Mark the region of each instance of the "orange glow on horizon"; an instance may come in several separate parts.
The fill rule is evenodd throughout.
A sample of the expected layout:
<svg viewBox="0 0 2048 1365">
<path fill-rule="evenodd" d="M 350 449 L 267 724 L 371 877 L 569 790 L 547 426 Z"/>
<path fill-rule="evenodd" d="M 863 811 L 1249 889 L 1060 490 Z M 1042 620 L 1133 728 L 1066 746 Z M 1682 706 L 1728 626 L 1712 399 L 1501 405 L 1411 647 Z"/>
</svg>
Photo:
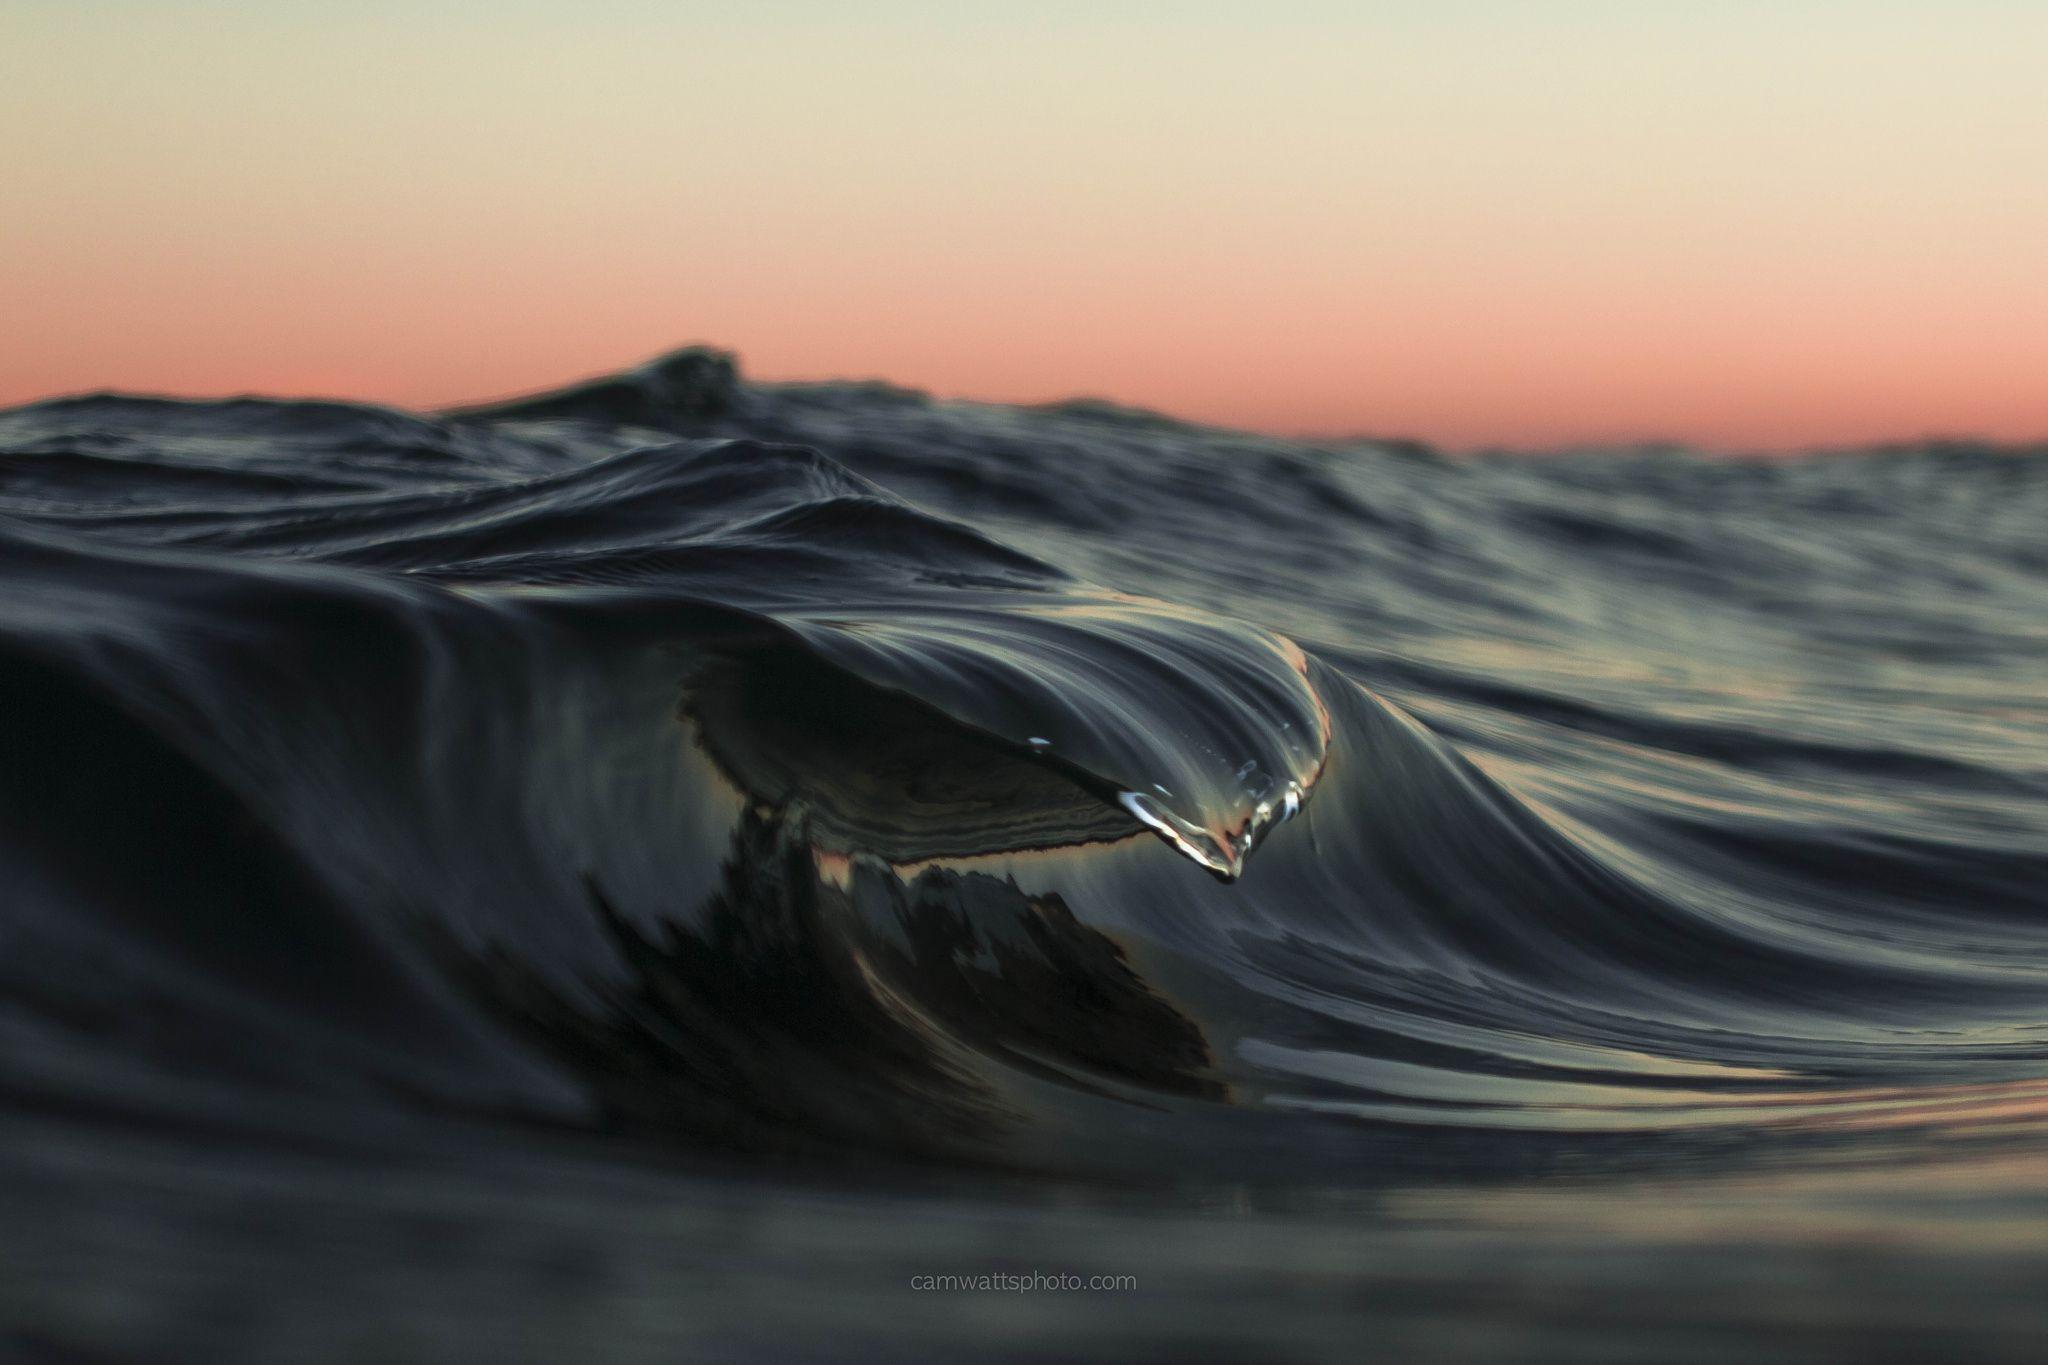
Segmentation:
<svg viewBox="0 0 2048 1365">
<path fill-rule="evenodd" d="M 1950 6 L 1659 7 L 1390 5 L 1377 17 L 1298 0 L 1262 19 L 1197 15 L 1172 27 L 1066 13 L 969 20 L 900 0 L 836 20 L 666 14 L 626 2 L 521 5 L 487 29 L 440 3 L 374 21 L 310 0 L 201 25 L 179 5 L 66 7 L 30 0 L 0 20 L 0 120 L 31 135 L 0 143 L 0 175 L 12 190 L 0 276 L 0 405 L 99 387 L 187 394 L 266 392 L 437 406 L 550 387 L 697 340 L 737 350 L 751 379 L 878 377 L 945 396 L 1026 402 L 1088 394 L 1219 424 L 1290 434 L 1415 436 L 1452 448 L 1668 439 L 1730 449 L 1781 449 L 1945 435 L 2048 439 L 2048 179 L 2034 54 L 2048 49 L 2048 10 L 1973 0 Z"/>
</svg>

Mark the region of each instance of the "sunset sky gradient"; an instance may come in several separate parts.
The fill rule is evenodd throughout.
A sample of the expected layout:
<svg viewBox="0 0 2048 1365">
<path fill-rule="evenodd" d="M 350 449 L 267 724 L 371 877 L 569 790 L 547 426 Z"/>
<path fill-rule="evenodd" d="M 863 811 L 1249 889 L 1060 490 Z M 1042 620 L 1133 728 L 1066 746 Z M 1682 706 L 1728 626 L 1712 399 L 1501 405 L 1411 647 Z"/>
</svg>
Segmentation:
<svg viewBox="0 0 2048 1365">
<path fill-rule="evenodd" d="M 882 377 L 949 395 L 1032 400 L 1084 393 L 1277 432 L 1412 434 L 1455 447 L 1670 438 L 1741 449 L 1950 434 L 2048 438 L 2048 4 L 1719 0 L 1225 4 L 655 3 L 650 0 L 272 0 L 272 4 L 9 0 L 0 24 L 0 404 L 86 388 L 339 395 L 422 405 L 486 398 L 623 366 L 689 340 L 735 348 L 754 377 Z"/>
</svg>

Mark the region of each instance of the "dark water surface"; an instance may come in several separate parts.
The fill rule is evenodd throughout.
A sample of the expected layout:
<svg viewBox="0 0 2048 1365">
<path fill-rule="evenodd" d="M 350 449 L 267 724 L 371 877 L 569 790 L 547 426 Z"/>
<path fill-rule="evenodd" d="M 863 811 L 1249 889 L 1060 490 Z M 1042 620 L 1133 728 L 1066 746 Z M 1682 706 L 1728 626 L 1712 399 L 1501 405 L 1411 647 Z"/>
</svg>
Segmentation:
<svg viewBox="0 0 2048 1365">
<path fill-rule="evenodd" d="M 1295 445 L 1086 402 L 1031 409 L 937 402 L 879 385 L 752 385 L 695 351 L 547 397 L 437 416 L 333 403 L 74 397 L 0 413 L 0 1077 L 4 1344 L 27 1359 L 574 1359 L 999 1357 L 1696 1360 L 2037 1358 L 2048 1323 L 2048 452 L 1928 446 L 1760 462 L 1660 453 L 1446 459 L 1404 444 Z M 1107 1289 L 916 1289 L 922 1275 L 1134 1277 Z"/>
</svg>

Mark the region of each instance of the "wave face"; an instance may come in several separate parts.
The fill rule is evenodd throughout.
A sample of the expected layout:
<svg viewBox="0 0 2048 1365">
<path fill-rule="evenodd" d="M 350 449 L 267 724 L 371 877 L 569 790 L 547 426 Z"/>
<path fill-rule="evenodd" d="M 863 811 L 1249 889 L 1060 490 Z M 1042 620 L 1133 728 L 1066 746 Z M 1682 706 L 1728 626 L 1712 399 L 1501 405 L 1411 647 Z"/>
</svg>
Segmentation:
<svg viewBox="0 0 2048 1365">
<path fill-rule="evenodd" d="M 589 1129 L 683 1149 L 1354 1186 L 1501 1171 L 1718 1168 L 2026 1141 L 2048 1091 L 2048 454 L 1933 447 L 1762 462 L 1661 455 L 1443 458 L 1403 445 L 1312 446 L 1203 429 L 1097 403 L 1027 409 L 940 402 L 875 385 L 749 385 L 716 353 L 686 351 L 631 374 L 502 405 L 429 416 L 347 404 L 80 397 L 0 413 L 0 856 L 9 889 L 0 1064 L 15 1102 L 244 1132 Z"/>
</svg>

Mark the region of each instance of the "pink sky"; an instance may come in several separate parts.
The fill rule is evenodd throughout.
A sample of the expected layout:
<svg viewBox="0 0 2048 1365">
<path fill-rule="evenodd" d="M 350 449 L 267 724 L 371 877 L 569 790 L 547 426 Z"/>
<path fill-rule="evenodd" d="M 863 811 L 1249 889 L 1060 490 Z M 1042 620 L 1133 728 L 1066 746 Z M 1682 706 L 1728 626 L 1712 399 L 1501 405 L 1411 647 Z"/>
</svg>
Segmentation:
<svg viewBox="0 0 2048 1365">
<path fill-rule="evenodd" d="M 548 386 L 697 340 L 735 348 L 754 377 L 882 377 L 949 395 L 1031 400 L 1086 393 L 1256 429 L 1417 435 L 1451 446 L 1668 438 L 1749 449 L 1942 434 L 2048 438 L 2048 128 L 2039 91 L 2048 6 L 1864 4 L 1281 4 L 1267 12 L 1195 4 L 1170 28 L 1095 5 L 985 21 L 910 0 L 871 7 L 512 3 L 489 25 L 462 6 L 26 4 L 0 19 L 0 404 L 89 388 L 339 395 L 428 406 Z"/>
</svg>

